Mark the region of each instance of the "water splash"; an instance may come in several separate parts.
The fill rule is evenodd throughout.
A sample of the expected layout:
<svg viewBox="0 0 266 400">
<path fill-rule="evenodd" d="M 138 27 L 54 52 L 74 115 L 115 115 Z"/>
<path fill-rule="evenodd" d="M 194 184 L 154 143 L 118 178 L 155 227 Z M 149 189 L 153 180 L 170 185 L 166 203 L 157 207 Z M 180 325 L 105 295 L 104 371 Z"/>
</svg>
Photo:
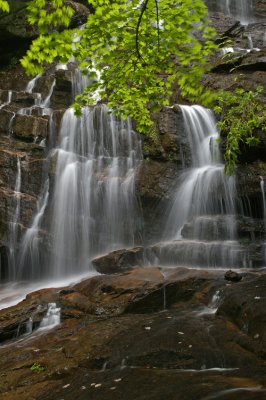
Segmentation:
<svg viewBox="0 0 266 400">
<path fill-rule="evenodd" d="M 40 328 L 38 329 L 51 329 L 60 324 L 61 318 L 61 308 L 57 307 L 56 303 L 52 302 L 54 303 L 48 303 L 48 307 L 47 312 L 45 316 L 42 320 L 40 324 Z"/>
</svg>

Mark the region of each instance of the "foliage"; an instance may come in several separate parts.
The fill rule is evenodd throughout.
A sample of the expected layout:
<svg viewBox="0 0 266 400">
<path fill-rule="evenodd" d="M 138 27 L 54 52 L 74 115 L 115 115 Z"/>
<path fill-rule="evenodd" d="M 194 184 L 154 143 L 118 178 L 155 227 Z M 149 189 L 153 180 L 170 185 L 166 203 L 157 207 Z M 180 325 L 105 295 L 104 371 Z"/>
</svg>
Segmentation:
<svg viewBox="0 0 266 400">
<path fill-rule="evenodd" d="M 45 63 L 51 63 L 54 59 L 64 64 L 74 55 L 82 70 L 92 82 L 77 99 L 75 107 L 77 113 L 81 112 L 82 106 L 93 104 L 96 99 L 104 99 L 113 110 L 121 113 L 124 117 L 131 116 L 136 120 L 139 131 L 148 132 L 152 124 L 151 113 L 159 110 L 162 105 L 168 105 L 172 92 L 173 83 L 178 82 L 182 95 L 191 101 L 211 101 L 212 97 L 211 92 L 206 92 L 200 83 L 201 77 L 207 66 L 207 57 L 215 47 L 212 39 L 216 32 L 208 26 L 207 9 L 202 0 L 113 0 L 90 0 L 90 4 L 95 11 L 88 19 L 83 29 L 60 29 L 63 25 L 68 28 L 72 14 L 63 0 L 55 0 L 48 2 L 43 0 L 29 2 L 29 21 L 38 25 L 41 35 L 33 43 L 27 54 L 22 60 L 22 64 L 30 75 L 42 72 Z"/>
<path fill-rule="evenodd" d="M 242 89 L 238 89 L 234 92 L 220 91 L 218 97 L 218 105 L 214 108 L 215 113 L 220 115 L 221 119 L 218 125 L 222 132 L 226 133 L 225 170 L 226 174 L 231 174 L 234 172 L 236 165 L 238 156 L 240 152 L 241 142 L 249 146 L 255 146 L 259 144 L 260 140 L 255 136 L 257 129 L 266 132 L 266 112 L 262 104 L 260 104 L 259 97 L 264 88 L 259 87 L 254 91 L 246 91 Z"/>
<path fill-rule="evenodd" d="M 37 373 L 43 372 L 46 369 L 38 363 L 34 363 L 31 367 L 32 368 L 30 368 L 32 372 Z"/>
<path fill-rule="evenodd" d="M 5 0 L 0 0 L 0 11 L 9 12 L 10 8 L 9 7 L 9 3 Z"/>
</svg>

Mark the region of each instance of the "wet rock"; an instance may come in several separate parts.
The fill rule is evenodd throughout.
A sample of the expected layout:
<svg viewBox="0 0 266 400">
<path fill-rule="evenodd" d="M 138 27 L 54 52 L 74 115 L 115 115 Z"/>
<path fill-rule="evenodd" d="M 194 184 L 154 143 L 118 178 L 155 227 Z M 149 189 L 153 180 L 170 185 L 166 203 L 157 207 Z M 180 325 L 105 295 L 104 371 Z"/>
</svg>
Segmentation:
<svg viewBox="0 0 266 400">
<path fill-rule="evenodd" d="M 4 133 L 4 134 L 8 133 L 8 131 L 10 127 L 10 122 L 14 116 L 14 113 L 11 111 L 5 109 L 1 109 L 0 112 L 0 133 Z"/>
<path fill-rule="evenodd" d="M 262 49 L 261 51 L 257 52 L 258 51 L 253 51 L 244 56 L 240 63 L 238 67 L 239 70 L 244 71 L 266 71 L 266 49 Z"/>
<path fill-rule="evenodd" d="M 235 32 L 240 29 L 240 31 L 241 31 L 245 28 L 241 27 L 240 22 L 238 21 L 233 17 L 226 15 L 221 12 L 211 12 L 210 14 L 211 24 L 215 29 L 218 35 L 218 39 L 222 39 L 222 37 L 228 37 L 233 36 L 233 32 Z"/>
<path fill-rule="evenodd" d="M 43 183 L 42 178 L 42 169 L 44 166 L 44 149 L 37 145 L 15 140 L 4 136 L 0 139 L 0 225 L 0 236 L 4 243 L 8 242 L 8 237 L 10 230 L 9 222 L 14 218 L 18 198 L 20 202 L 20 212 L 18 230 L 19 239 L 24 230 L 30 223 L 36 208 L 36 203 Z M 15 188 L 18 171 L 18 159 L 20 160 L 21 174 L 21 186 L 19 195 L 15 193 Z"/>
<path fill-rule="evenodd" d="M 0 371 L 2 378 L 1 394 L 5 400 L 26 400 L 31 397 L 43 400 L 52 400 L 55 396 L 69 400 L 75 398 L 81 400 L 89 397 L 96 400 L 113 399 L 114 392 L 118 398 L 134 400 L 138 397 L 145 399 L 151 396 L 155 400 L 159 400 L 174 393 L 184 400 L 195 398 L 228 394 L 236 394 L 245 400 L 263 398 L 265 387 L 265 293 L 264 275 L 247 274 L 244 280 L 237 285 L 226 285 L 220 272 L 178 269 L 164 270 L 164 276 L 155 268 L 131 270 L 128 274 L 95 277 L 60 291 L 46 291 L 36 292 L 18 305 L 8 310 L 0 310 L 0 328 L 11 334 L 19 315 L 21 320 L 36 310 L 37 304 L 45 306 L 41 301 L 52 297 L 61 305 L 63 317 L 61 324 L 52 330 L 41 333 L 35 332 L 30 341 L 6 341 L 0 350 Z M 220 304 L 217 314 L 205 307 L 205 315 L 201 308 L 218 287 L 220 291 Z M 158 305 L 164 301 L 160 291 L 165 284 L 169 291 L 165 293 L 170 302 L 163 311 L 152 307 L 152 295 Z M 94 307 L 94 316 L 84 308 L 86 298 Z M 43 367 L 42 373 L 34 373 L 30 367 L 35 363 Z M 243 298 L 243 288 L 247 295 Z M 133 309 L 127 308 L 134 304 Z"/>
<path fill-rule="evenodd" d="M 72 86 L 72 71 L 66 70 L 57 70 L 55 73 L 56 82 L 51 99 L 51 103 L 52 107 L 61 109 L 63 108 L 67 108 L 73 103 Z"/>
<path fill-rule="evenodd" d="M 177 161 L 178 164 L 183 165 L 188 165 L 191 159 L 191 155 L 189 147 L 187 140 L 186 133 L 184 129 L 184 125 L 183 116 L 180 108 L 177 104 L 172 107 L 163 107 L 161 111 L 157 114 L 156 119 L 158 130 L 160 137 L 160 142 L 162 146 L 164 153 L 164 159 L 170 161 Z"/>
<path fill-rule="evenodd" d="M 205 268 L 210 268 L 214 266 L 224 268 L 229 266 L 234 268 L 251 267 L 259 267 L 263 265 L 263 243 L 251 243 L 232 241 L 206 241 L 186 239 L 159 243 L 150 246 L 146 248 L 146 256 L 151 264 L 155 263 L 160 265 L 177 266 L 189 266 Z"/>
<path fill-rule="evenodd" d="M 13 132 L 15 136 L 23 140 L 33 141 L 39 140 L 39 141 L 47 137 L 48 131 L 48 118 L 44 116 L 45 117 L 39 117 L 27 115 L 23 115 L 17 114 L 13 126 Z"/>
<path fill-rule="evenodd" d="M 39 33 L 37 27 L 32 25 L 28 21 L 28 15 L 26 7 L 27 5 L 25 0 L 13 0 L 10 4 L 10 13 L 1 15 L 0 26 L 0 65 L 7 65 L 16 62 L 23 56 L 33 40 L 37 37 Z M 66 3 L 75 11 L 71 21 L 71 28 L 74 28 L 86 22 L 89 12 L 87 7 L 83 4 L 70 0 Z"/>
<path fill-rule="evenodd" d="M 12 91 L 12 95 L 11 100 L 17 108 L 30 107 L 34 105 L 35 103 L 36 95 L 33 93 L 28 93 L 24 91 L 20 92 L 18 92 Z"/>
<path fill-rule="evenodd" d="M 33 88 L 34 93 L 40 93 L 42 97 L 42 101 L 43 100 L 49 95 L 50 91 L 55 79 L 54 68 L 54 66 L 52 66 L 51 69 L 46 72 L 37 79 L 35 83 L 34 90 Z"/>
<path fill-rule="evenodd" d="M 0 315 L 0 343 L 4 343 L 4 342 L 18 338 L 23 335 L 31 332 L 27 332 L 29 319 L 31 318 L 32 326 L 33 331 L 38 328 L 42 319 L 47 311 L 47 304 L 52 301 L 54 301 L 58 297 L 56 289 L 45 289 L 37 292 L 34 292 L 26 297 L 26 299 L 18 306 L 14 306 L 7 309 L 1 310 Z"/>
<path fill-rule="evenodd" d="M 68 0 L 67 2 L 66 0 L 66 4 L 70 6 L 74 11 L 75 12 L 72 18 L 70 26 L 72 28 L 79 26 L 85 23 L 86 23 L 89 13 L 88 4 L 87 2 L 73 1 Z"/>
<path fill-rule="evenodd" d="M 266 5 L 264 0 L 254 0 L 254 11 L 257 18 L 262 19 L 266 17 Z"/>
<path fill-rule="evenodd" d="M 263 331 L 263 325 L 266 320 L 266 313 L 264 304 L 266 279 L 265 273 L 262 271 L 261 273 L 250 277 L 246 276 L 236 285 L 230 285 L 223 289 L 222 300 L 217 312 L 218 315 L 227 315 L 243 332 L 247 333 L 250 337 L 257 342 L 255 351 L 265 359 L 266 355 L 266 340 L 265 331 Z"/>
<path fill-rule="evenodd" d="M 166 210 L 173 192 L 177 184 L 177 180 L 180 173 L 180 168 L 178 168 L 174 162 L 165 162 L 161 163 L 157 161 L 148 160 L 144 160 L 141 164 L 137 172 L 136 181 L 136 191 L 141 203 L 143 219 L 143 229 L 145 233 L 143 240 L 147 242 L 161 238 L 162 234 L 163 219 L 164 217 L 162 210 Z"/>
<path fill-rule="evenodd" d="M 99 257 L 95 258 L 91 261 L 93 265 L 97 272 L 105 274 L 109 274 L 114 273 L 121 272 L 132 269 L 134 267 L 139 265 L 139 266 L 143 264 L 144 248 L 142 247 L 138 247 L 130 249 L 123 249 L 114 251 L 104 256 Z"/>
<path fill-rule="evenodd" d="M 241 241 L 251 242 L 256 240 L 260 241 L 264 234 L 264 225 L 263 220 L 244 216 L 216 215 L 218 216 L 201 216 L 193 219 L 184 225 L 181 232 L 184 239 L 195 239 L 208 241 L 215 240 L 231 240 L 233 235 Z"/>
<path fill-rule="evenodd" d="M 21 65 L 15 65 L 14 67 L 7 70 L 1 71 L 0 72 L 0 88 L 3 90 L 7 90 L 7 91 L 11 90 L 18 91 L 24 91 L 30 79 L 26 74 L 24 70 Z"/>
<path fill-rule="evenodd" d="M 7 278 L 8 276 L 8 248 L 0 243 L 0 278 L 3 283 Z"/>
<path fill-rule="evenodd" d="M 229 270 L 229 271 L 226 272 L 224 276 L 225 280 L 233 282 L 238 282 L 242 280 L 242 276 L 238 273 L 234 271 Z"/>
</svg>

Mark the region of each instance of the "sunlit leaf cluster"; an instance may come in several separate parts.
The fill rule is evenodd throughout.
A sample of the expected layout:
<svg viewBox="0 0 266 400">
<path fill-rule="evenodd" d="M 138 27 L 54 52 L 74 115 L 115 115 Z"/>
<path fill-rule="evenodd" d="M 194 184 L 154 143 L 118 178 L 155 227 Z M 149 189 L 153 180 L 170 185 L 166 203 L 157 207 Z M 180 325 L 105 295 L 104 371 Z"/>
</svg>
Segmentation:
<svg viewBox="0 0 266 400">
<path fill-rule="evenodd" d="M 82 71 L 92 79 L 91 84 L 77 100 L 76 111 L 80 111 L 81 107 L 92 104 L 95 100 L 95 94 L 108 103 L 109 107 L 125 116 L 132 116 L 137 123 L 139 131 L 148 131 L 152 123 L 150 115 L 164 105 L 169 105 L 174 83 L 178 83 L 182 95 L 191 101 L 205 102 L 211 99 L 210 93 L 205 91 L 200 82 L 202 75 L 208 66 L 207 58 L 215 47 L 213 42 L 214 30 L 208 26 L 207 10 L 202 0 L 116 0 L 112 2 L 108 0 L 91 0 L 90 5 L 95 11 L 89 17 L 83 29 L 56 31 L 51 32 L 50 25 L 56 27 L 62 20 L 60 13 L 66 12 L 65 27 L 69 23 L 70 13 L 65 10 L 65 2 L 61 0 L 47 2 L 43 0 L 29 2 L 29 22 L 38 24 L 41 36 L 34 41 L 31 48 L 23 59 L 22 64 L 30 74 L 40 73 L 46 61 L 50 63 L 54 60 L 65 62 L 74 55 Z M 53 9 L 46 10 L 47 3 L 52 3 Z"/>
<path fill-rule="evenodd" d="M 7 12 L 11 11 L 10 10 L 9 4 L 8 1 L 4 0 L 0 0 L 0 11 Z"/>
</svg>

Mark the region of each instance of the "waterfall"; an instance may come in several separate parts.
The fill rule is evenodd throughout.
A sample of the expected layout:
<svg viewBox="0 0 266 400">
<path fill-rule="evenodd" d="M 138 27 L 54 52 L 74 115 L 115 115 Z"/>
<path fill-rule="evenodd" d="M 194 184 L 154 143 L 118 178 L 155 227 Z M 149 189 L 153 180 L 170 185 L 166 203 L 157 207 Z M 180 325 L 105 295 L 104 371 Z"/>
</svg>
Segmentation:
<svg viewBox="0 0 266 400">
<path fill-rule="evenodd" d="M 244 248 L 236 241 L 235 200 L 235 180 L 233 176 L 229 177 L 224 175 L 224 169 L 218 143 L 219 135 L 214 117 L 211 111 L 200 106 L 180 106 L 183 116 L 185 129 L 190 147 L 192 163 L 191 167 L 184 170 L 179 177 L 169 210 L 162 243 L 151 246 L 148 256 L 154 258 L 162 264 L 171 265 L 179 265 L 203 267 L 224 267 L 249 266 L 249 260 Z"/>
<path fill-rule="evenodd" d="M 68 109 L 62 118 L 57 147 L 51 148 L 53 141 L 49 138 L 50 148 L 47 162 L 52 164 L 55 174 L 47 181 L 38 202 L 36 214 L 22 241 L 18 259 L 16 280 L 25 279 L 32 280 L 49 277 L 60 278 L 90 270 L 90 259 L 96 255 L 123 247 L 131 247 L 140 241 L 142 225 L 141 211 L 135 192 L 135 174 L 142 157 L 140 138 L 133 130 L 129 119 L 123 120 L 109 111 L 105 105 L 98 105 L 92 108 L 84 108 L 81 117 L 76 117 L 73 108 Z M 77 94 L 88 83 L 77 70 L 72 75 L 73 80 L 72 84 L 73 94 Z M 47 115 L 51 95 L 55 83 L 54 82 L 48 96 L 40 105 Z M 50 117 L 50 131 L 54 130 L 53 121 Z M 49 248 L 49 256 L 44 250 Z"/>
<path fill-rule="evenodd" d="M 17 157 L 17 172 L 15 186 L 14 190 L 15 210 L 13 217 L 10 222 L 9 236 L 9 262 L 8 260 L 10 270 L 9 274 L 14 278 L 15 274 L 15 264 L 17 247 L 18 237 L 18 228 L 20 213 L 20 200 L 21 192 L 20 194 L 21 188 L 21 162 L 19 157 Z"/>
<path fill-rule="evenodd" d="M 126 246 L 133 246 L 137 239 L 141 228 L 139 207 L 135 192 L 135 173 L 138 163 L 141 159 L 141 147 L 139 138 L 133 130 L 129 120 L 124 121 L 110 113 L 105 105 L 90 108 L 85 108 L 81 118 L 75 117 L 73 109 L 67 110 L 62 121 L 60 133 L 60 143 L 57 152 L 57 165 L 53 203 L 51 232 L 53 237 L 53 253 L 50 264 L 51 274 L 58 277 L 63 274 L 76 272 L 88 269 L 90 259 L 93 255 L 117 249 Z"/>
<path fill-rule="evenodd" d="M 195 227 L 194 237 L 198 230 L 202 230 L 206 219 L 198 218 L 203 215 L 232 215 L 235 213 L 234 200 L 235 185 L 233 177 L 228 178 L 224 176 L 224 166 L 221 161 L 221 156 L 219 150 L 218 141 L 219 135 L 214 117 L 211 111 L 200 106 L 180 106 L 183 116 L 192 158 L 192 168 L 183 172 L 180 176 L 177 189 L 165 229 L 165 237 L 169 239 L 178 239 L 182 238 L 181 231 L 185 223 L 189 221 L 193 218 L 198 220 Z M 231 240 L 234 235 L 233 223 L 228 225 L 228 235 Z"/>
<path fill-rule="evenodd" d="M 253 0 L 228 0 L 219 2 L 219 4 L 220 10 L 226 14 L 236 18 L 237 19 L 242 23 L 240 24 L 246 25 L 253 21 L 254 18 L 253 13 Z"/>
</svg>

